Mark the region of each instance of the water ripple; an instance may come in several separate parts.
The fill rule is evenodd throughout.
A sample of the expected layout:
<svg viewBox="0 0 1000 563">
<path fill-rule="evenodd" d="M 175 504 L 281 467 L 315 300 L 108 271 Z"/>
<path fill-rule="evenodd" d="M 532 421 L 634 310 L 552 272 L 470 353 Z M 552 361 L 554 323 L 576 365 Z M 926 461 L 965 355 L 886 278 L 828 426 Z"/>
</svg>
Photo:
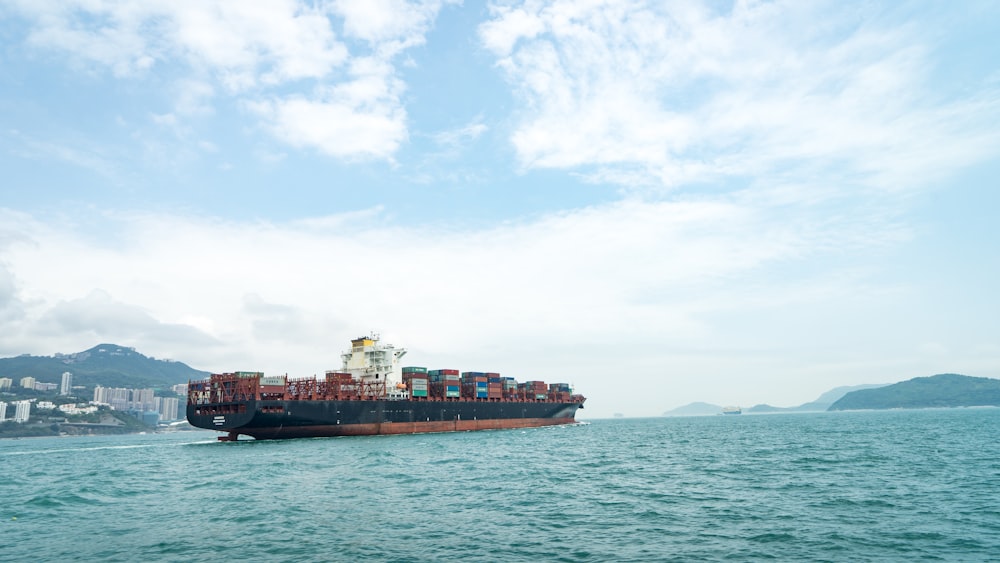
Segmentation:
<svg viewBox="0 0 1000 563">
<path fill-rule="evenodd" d="M 214 559 L 257 561 L 639 561 L 806 560 L 810 561 L 985 560 L 1000 552 L 1000 503 L 993 486 L 1000 475 L 1000 452 L 994 440 L 1000 430 L 1000 409 L 598 421 L 566 427 L 491 432 L 259 442 L 216 443 L 211 432 L 0 441 L 4 473 L 21 477 L 0 481 L 0 560 L 184 561 Z"/>
</svg>

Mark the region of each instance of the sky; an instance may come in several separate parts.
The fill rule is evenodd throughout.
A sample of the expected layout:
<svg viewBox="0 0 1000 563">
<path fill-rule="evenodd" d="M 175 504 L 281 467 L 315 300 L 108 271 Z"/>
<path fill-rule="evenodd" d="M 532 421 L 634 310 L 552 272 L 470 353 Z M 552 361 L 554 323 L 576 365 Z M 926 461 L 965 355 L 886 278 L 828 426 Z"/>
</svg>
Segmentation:
<svg viewBox="0 0 1000 563">
<path fill-rule="evenodd" d="M 406 365 L 502 373 L 519 379 L 570 383 L 589 399 L 580 417 L 651 416 L 697 400 L 726 405 L 799 405 L 836 386 L 900 381 L 943 372 L 1000 378 L 1000 184 L 1000 4 L 993 2 L 610 1 L 224 1 L 1 0 L 0 22 L 0 356 L 66 354 L 109 342 L 213 372 L 256 370 L 302 378 L 337 368 L 351 338 L 378 332 L 384 342 L 407 348 Z"/>
</svg>

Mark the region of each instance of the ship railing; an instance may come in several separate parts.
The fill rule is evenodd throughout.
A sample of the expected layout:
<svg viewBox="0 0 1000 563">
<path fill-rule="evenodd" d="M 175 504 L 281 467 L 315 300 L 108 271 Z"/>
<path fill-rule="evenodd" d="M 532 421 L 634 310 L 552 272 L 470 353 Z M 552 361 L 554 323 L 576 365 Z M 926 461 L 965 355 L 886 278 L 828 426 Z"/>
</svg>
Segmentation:
<svg viewBox="0 0 1000 563">
<path fill-rule="evenodd" d="M 192 404 L 203 404 L 230 403 L 253 400 L 258 396 L 258 390 L 259 378 L 250 378 L 234 373 L 226 373 L 222 374 L 212 374 L 207 380 L 189 381 L 187 403 Z"/>
</svg>

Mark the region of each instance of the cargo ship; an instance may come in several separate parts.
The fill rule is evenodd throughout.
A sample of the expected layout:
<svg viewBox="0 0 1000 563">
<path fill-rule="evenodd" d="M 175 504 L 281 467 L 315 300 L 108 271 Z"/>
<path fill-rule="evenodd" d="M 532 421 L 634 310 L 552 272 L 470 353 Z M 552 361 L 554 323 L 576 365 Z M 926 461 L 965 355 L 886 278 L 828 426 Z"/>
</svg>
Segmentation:
<svg viewBox="0 0 1000 563">
<path fill-rule="evenodd" d="M 495 372 L 461 372 L 456 369 L 433 369 L 416 366 L 403 367 L 400 360 L 406 353 L 405 349 L 381 343 L 378 334 L 352 339 L 351 349 L 341 354 L 342 368 L 337 371 L 327 371 L 322 379 L 315 377 L 297 379 L 243 371 L 215 374 L 204 380 L 189 381 L 186 411 L 190 425 L 226 433 L 219 441 L 235 441 L 242 435 L 258 439 L 275 439 L 359 435 L 404 434 L 536 427 L 574 423 L 577 410 L 583 408 L 585 397 L 574 393 L 568 384 L 537 381 L 520 382 Z"/>
</svg>

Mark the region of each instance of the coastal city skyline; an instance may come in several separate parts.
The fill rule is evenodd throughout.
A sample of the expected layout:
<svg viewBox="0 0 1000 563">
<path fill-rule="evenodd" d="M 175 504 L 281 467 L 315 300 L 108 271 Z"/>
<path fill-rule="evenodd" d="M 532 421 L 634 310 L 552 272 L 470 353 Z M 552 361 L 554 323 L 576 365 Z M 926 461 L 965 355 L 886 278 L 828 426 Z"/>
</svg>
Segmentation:
<svg viewBox="0 0 1000 563">
<path fill-rule="evenodd" d="M 169 422 L 184 419 L 182 408 L 186 403 L 187 384 L 177 384 L 169 388 L 177 397 L 166 397 L 156 396 L 156 390 L 149 388 L 109 387 L 98 384 L 91 390 L 92 399 L 80 396 L 74 392 L 88 390 L 83 387 L 72 388 L 72 372 L 62 373 L 59 395 L 76 401 L 59 404 L 37 398 L 0 401 L 0 423 L 9 420 L 18 423 L 29 423 L 31 410 L 57 411 L 70 415 L 88 414 L 97 411 L 98 407 L 106 407 L 118 411 L 135 413 L 145 422 L 151 422 L 153 427 L 160 422 Z M 55 390 L 56 384 L 41 382 L 31 375 L 19 379 L 16 386 L 10 378 L 0 378 L 0 392 L 10 395 L 11 391 L 24 390 L 47 392 Z M 8 404 L 17 410 L 11 416 L 7 416 Z M 149 413 L 156 413 L 157 417 L 154 421 Z"/>
</svg>

